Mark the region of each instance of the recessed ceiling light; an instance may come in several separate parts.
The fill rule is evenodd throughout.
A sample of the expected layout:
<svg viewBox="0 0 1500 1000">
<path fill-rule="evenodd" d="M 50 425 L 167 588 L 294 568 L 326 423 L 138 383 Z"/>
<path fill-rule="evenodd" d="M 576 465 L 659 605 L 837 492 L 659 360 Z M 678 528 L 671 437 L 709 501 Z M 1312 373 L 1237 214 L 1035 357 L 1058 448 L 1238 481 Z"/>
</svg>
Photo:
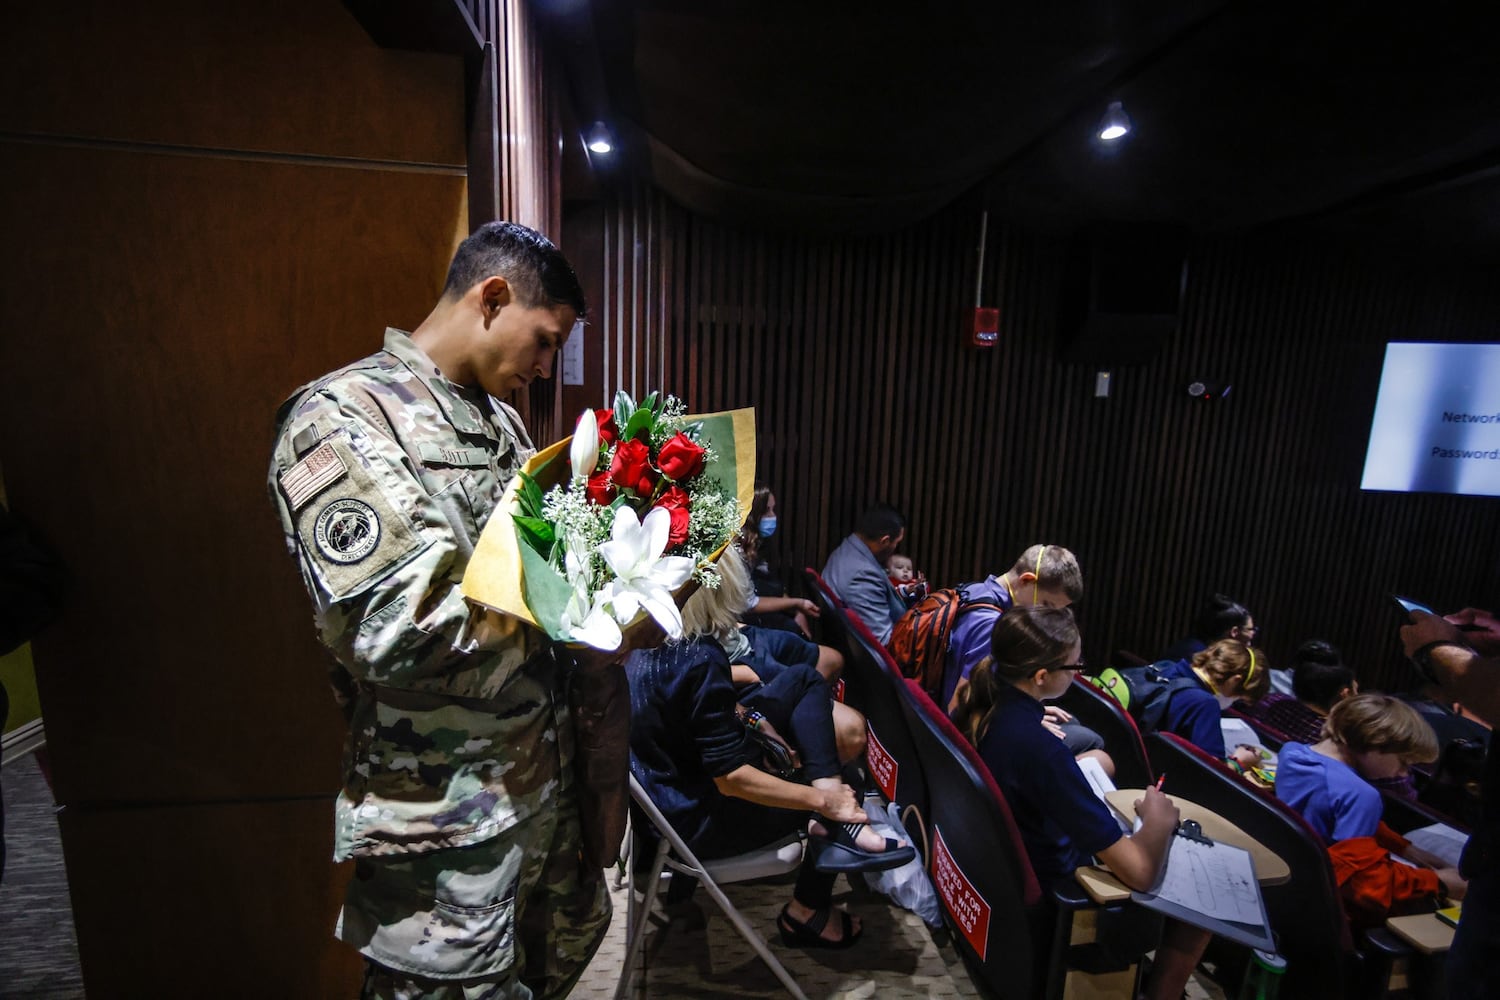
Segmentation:
<svg viewBox="0 0 1500 1000">
<path fill-rule="evenodd" d="M 1100 122 L 1098 136 L 1102 141 L 1114 141 L 1128 134 L 1132 128 L 1131 120 L 1124 111 L 1120 101 L 1109 102 L 1105 115 Z"/>
<path fill-rule="evenodd" d="M 589 150 L 596 153 L 610 153 L 613 148 L 612 136 L 607 125 L 601 121 L 597 121 L 589 128 L 586 138 L 586 143 Z"/>
</svg>

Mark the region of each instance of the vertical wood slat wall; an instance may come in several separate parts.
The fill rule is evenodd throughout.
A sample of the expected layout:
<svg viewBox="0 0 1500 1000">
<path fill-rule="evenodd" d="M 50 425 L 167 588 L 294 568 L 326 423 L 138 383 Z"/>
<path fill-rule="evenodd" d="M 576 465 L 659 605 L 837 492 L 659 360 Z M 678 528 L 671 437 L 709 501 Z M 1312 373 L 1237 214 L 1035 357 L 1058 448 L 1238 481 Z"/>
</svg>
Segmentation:
<svg viewBox="0 0 1500 1000">
<path fill-rule="evenodd" d="M 1080 611 L 1088 658 L 1100 663 L 1117 647 L 1151 655 L 1184 632 L 1196 606 L 1215 589 L 1232 594 L 1255 612 L 1272 662 L 1286 663 L 1301 640 L 1321 636 L 1339 645 L 1367 683 L 1404 688 L 1413 680 L 1398 656 L 1390 590 L 1412 593 L 1447 608 L 1496 605 L 1500 523 L 1492 498 L 1364 493 L 1358 487 L 1386 341 L 1492 339 L 1497 297 L 1477 278 L 1385 262 L 1297 240 L 1205 240 L 1193 249 L 1177 336 L 1149 365 L 1115 370 L 1110 398 L 1093 398 L 1095 368 L 1057 361 L 1056 309 L 1062 263 L 1060 244 L 992 224 L 985 267 L 985 304 L 1001 307 L 1001 336 L 993 350 L 968 348 L 961 331 L 974 295 L 978 208 L 961 205 L 906 231 L 872 238 L 820 239 L 732 230 L 693 216 L 647 188 L 618 191 L 605 209 L 605 392 L 666 387 L 698 410 L 756 406 L 760 478 L 778 491 L 783 569 L 818 566 L 871 500 L 889 500 L 910 518 L 908 550 L 939 586 L 1006 569 L 1025 545 L 1039 541 L 1069 545 L 1083 564 L 1087 594 Z M 1229 398 L 1211 404 L 1190 399 L 1185 386 L 1199 378 L 1233 384 Z"/>
<path fill-rule="evenodd" d="M 561 117 L 557 100 L 557 85 L 544 49 L 536 16 L 527 0 L 466 0 L 467 8 L 482 38 L 493 47 L 496 64 L 499 135 L 497 174 L 499 218 L 530 226 L 557 242 L 561 240 Z M 553 382 L 539 382 L 520 393 L 520 406 L 528 415 L 528 423 L 537 441 L 548 441 L 561 434 L 561 398 Z"/>
</svg>

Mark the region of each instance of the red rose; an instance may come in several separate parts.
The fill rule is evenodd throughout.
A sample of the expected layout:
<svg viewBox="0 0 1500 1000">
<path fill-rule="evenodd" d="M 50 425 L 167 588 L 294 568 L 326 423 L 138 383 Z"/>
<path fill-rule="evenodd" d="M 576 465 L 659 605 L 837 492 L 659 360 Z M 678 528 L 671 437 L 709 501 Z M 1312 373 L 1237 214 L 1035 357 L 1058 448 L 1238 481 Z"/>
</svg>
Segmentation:
<svg viewBox="0 0 1500 1000">
<path fill-rule="evenodd" d="M 609 471 L 594 473 L 587 481 L 585 489 L 586 495 L 591 502 L 600 506 L 608 506 L 614 499 L 616 495 L 616 490 L 610 479 Z"/>
<path fill-rule="evenodd" d="M 685 542 L 689 533 L 690 503 L 688 494 L 681 488 L 674 486 L 664 491 L 653 507 L 666 509 L 671 517 L 668 540 L 669 548 Z"/>
<path fill-rule="evenodd" d="M 638 441 L 630 441 L 619 444 L 614 453 L 609 472 L 610 481 L 639 497 L 650 497 L 659 477 L 650 462 L 649 449 L 645 443 Z"/>
<path fill-rule="evenodd" d="M 594 413 L 597 422 L 599 439 L 601 447 L 615 443 L 618 439 L 618 428 L 615 422 L 613 409 L 595 409 Z"/>
<path fill-rule="evenodd" d="M 671 481 L 679 482 L 697 475 L 703 471 L 705 460 L 704 449 L 695 443 L 683 433 L 679 432 L 663 444 L 658 455 L 658 464 L 663 474 Z"/>
</svg>

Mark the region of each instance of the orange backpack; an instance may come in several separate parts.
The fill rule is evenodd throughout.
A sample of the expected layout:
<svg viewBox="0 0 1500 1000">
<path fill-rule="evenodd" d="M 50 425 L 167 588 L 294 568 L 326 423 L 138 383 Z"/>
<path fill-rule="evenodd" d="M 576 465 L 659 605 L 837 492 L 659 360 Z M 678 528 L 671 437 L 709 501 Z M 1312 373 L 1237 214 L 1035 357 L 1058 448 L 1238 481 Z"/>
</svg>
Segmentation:
<svg viewBox="0 0 1500 1000">
<path fill-rule="evenodd" d="M 894 625 L 888 645 L 893 658 L 906 678 L 915 679 L 928 694 L 935 698 L 940 697 L 950 635 L 960 615 L 972 609 L 986 608 L 1002 614 L 1005 608 L 996 603 L 969 599 L 964 586 L 933 591 L 912 605 Z"/>
</svg>

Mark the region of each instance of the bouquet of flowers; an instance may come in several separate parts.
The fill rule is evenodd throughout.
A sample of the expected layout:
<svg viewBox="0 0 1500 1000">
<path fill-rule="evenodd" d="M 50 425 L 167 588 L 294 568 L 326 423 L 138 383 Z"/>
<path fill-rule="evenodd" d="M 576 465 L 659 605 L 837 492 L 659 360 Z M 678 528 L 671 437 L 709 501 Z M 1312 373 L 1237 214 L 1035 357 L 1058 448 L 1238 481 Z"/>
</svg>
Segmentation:
<svg viewBox="0 0 1500 1000">
<path fill-rule="evenodd" d="M 689 416 L 677 398 L 652 392 L 638 404 L 621 390 L 612 408 L 584 411 L 572 436 L 536 454 L 510 485 L 483 533 L 463 579 L 463 593 L 473 600 L 536 625 L 554 639 L 581 643 L 603 650 L 619 649 L 626 628 L 650 615 L 671 637 L 681 636 L 682 622 L 673 594 L 692 580 L 710 588 L 719 584 L 714 562 L 742 525 L 754 485 L 754 430 L 752 409 Z"/>
</svg>

